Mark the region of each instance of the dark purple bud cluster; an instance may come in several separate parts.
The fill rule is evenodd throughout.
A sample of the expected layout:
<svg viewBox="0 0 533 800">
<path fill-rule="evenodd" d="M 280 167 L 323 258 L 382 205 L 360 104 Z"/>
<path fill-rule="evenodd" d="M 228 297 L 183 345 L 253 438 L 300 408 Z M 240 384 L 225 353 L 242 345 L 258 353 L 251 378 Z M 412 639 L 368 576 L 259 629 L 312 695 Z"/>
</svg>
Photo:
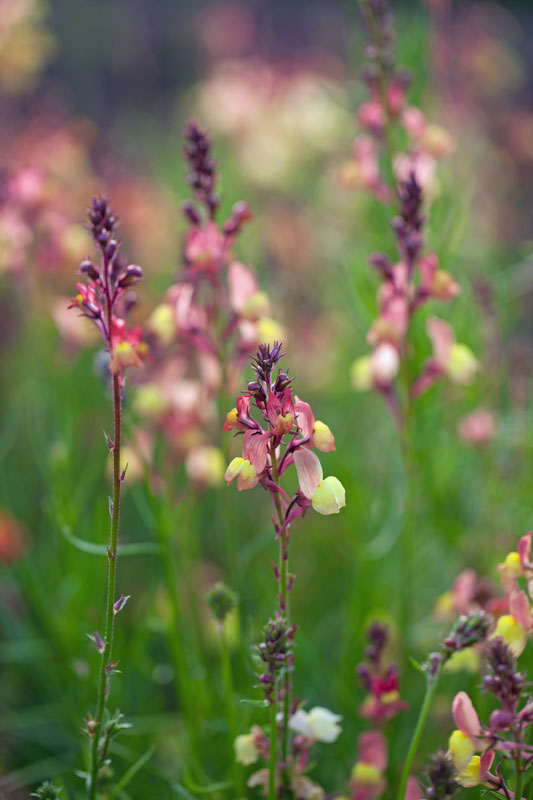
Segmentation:
<svg viewBox="0 0 533 800">
<path fill-rule="evenodd" d="M 379 669 L 385 649 L 390 640 L 389 627 L 375 620 L 368 629 L 366 635 L 369 643 L 364 652 L 365 658 L 377 669 Z"/>
<path fill-rule="evenodd" d="M 206 133 L 195 120 L 190 120 L 187 124 L 184 134 L 186 142 L 183 151 L 188 164 L 188 182 L 193 189 L 195 198 L 207 208 L 210 219 L 214 219 L 220 204 L 220 199 L 216 192 L 217 174 L 217 164 L 211 153 L 212 144 Z M 197 224 L 201 221 L 195 206 L 189 203 L 182 208 L 186 216 L 193 224 Z"/>
<path fill-rule="evenodd" d="M 275 701 L 275 692 L 277 680 L 283 670 L 289 668 L 290 653 L 293 643 L 295 627 L 287 625 L 285 619 L 277 615 L 276 618 L 268 622 L 264 629 L 264 641 L 257 646 L 257 650 L 262 661 L 265 666 L 265 671 L 259 675 L 259 686 L 263 691 L 267 701 L 271 706 Z"/>
<path fill-rule="evenodd" d="M 447 660 L 456 652 L 484 641 L 488 636 L 493 620 L 484 610 L 479 609 L 468 615 L 461 615 L 457 620 L 449 635 L 443 640 L 441 652 L 445 661 Z"/>
<path fill-rule="evenodd" d="M 450 800 L 459 788 L 454 779 L 455 769 L 452 761 L 444 751 L 438 751 L 431 756 L 430 763 L 425 771 L 425 776 L 427 783 L 424 793 L 424 797 L 428 800 Z"/>
<path fill-rule="evenodd" d="M 411 172 L 409 179 L 405 182 L 400 184 L 398 188 L 399 206 L 400 214 L 392 220 L 391 224 L 396 236 L 399 250 L 410 266 L 417 258 L 424 243 L 422 230 L 425 220 L 421 213 L 422 203 L 422 190 L 414 172 Z"/>
<path fill-rule="evenodd" d="M 485 651 L 485 664 L 483 672 L 482 687 L 487 691 L 495 695 L 501 703 L 504 710 L 514 713 L 524 691 L 528 685 L 525 674 L 517 671 L 517 660 L 502 639 L 498 637 L 492 640 L 488 645 Z"/>
<path fill-rule="evenodd" d="M 386 68 L 391 68 L 394 62 L 394 56 L 393 47 L 395 39 L 394 20 L 389 0 L 361 0 L 361 5 L 366 32 L 370 43 L 365 50 L 367 58 L 373 61 L 377 61 Z"/>
</svg>

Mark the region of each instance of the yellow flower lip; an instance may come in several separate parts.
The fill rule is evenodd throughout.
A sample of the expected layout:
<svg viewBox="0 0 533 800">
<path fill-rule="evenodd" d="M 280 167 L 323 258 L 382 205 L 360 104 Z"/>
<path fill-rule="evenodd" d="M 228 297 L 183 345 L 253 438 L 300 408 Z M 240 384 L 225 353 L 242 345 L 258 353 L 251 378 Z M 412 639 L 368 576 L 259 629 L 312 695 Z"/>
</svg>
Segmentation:
<svg viewBox="0 0 533 800">
<path fill-rule="evenodd" d="M 466 768 L 474 755 L 477 748 L 475 742 L 459 729 L 453 731 L 449 739 L 449 753 L 452 760 L 457 771 L 460 772 Z"/>
</svg>

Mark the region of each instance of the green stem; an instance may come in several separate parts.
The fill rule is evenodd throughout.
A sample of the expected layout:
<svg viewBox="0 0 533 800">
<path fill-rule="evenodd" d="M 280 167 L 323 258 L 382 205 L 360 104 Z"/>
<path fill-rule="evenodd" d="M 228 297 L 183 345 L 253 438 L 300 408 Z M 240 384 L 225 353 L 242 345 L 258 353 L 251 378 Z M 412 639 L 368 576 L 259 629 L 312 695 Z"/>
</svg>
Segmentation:
<svg viewBox="0 0 533 800">
<path fill-rule="evenodd" d="M 171 527 L 162 512 L 157 513 L 156 532 L 161 553 L 168 607 L 168 618 L 167 637 L 176 679 L 178 699 L 182 706 L 184 715 L 188 721 L 192 733 L 197 739 L 200 734 L 200 716 L 196 701 L 196 693 L 192 684 L 189 680 L 185 656 L 185 647 L 182 640 L 183 624 L 183 617 L 182 608 L 178 592 L 179 582 L 173 550 L 171 544 Z"/>
<path fill-rule="evenodd" d="M 277 800 L 276 781 L 277 744 L 277 706 L 275 701 L 273 701 L 270 710 L 270 748 L 269 771 L 269 800 Z"/>
<path fill-rule="evenodd" d="M 108 565 L 106 615 L 104 642 L 104 648 L 101 658 L 98 685 L 97 707 L 92 737 L 90 780 L 88 791 L 89 800 L 93 800 L 97 797 L 98 781 L 98 775 L 100 763 L 99 752 L 99 742 L 107 698 L 107 668 L 111 661 L 114 629 L 114 608 L 118 549 L 117 551 L 118 539 L 121 483 L 120 476 L 120 459 L 122 424 L 120 386 L 119 375 L 113 374 L 114 445 L 113 450 L 113 502 L 111 519 L 110 542 L 108 550 Z"/>
<path fill-rule="evenodd" d="M 515 756 L 515 773 L 516 777 L 515 786 L 515 800 L 521 800 L 522 796 L 523 786 L 523 776 L 522 759 L 521 752 L 522 751 L 518 750 Z"/>
<path fill-rule="evenodd" d="M 233 682 L 231 659 L 226 632 L 224 627 L 224 623 L 220 623 L 220 630 L 221 662 L 225 702 L 232 747 L 237 735 L 237 721 Z M 237 789 L 240 797 L 244 797 L 244 779 L 242 765 L 234 760 L 234 771 Z"/>
<path fill-rule="evenodd" d="M 439 682 L 441 668 L 440 667 L 432 678 L 427 680 L 425 696 L 420 710 L 418 719 L 411 740 L 403 768 L 397 796 L 397 800 L 404 800 L 407 784 L 418 748 L 431 705 L 434 696 Z"/>
<path fill-rule="evenodd" d="M 288 581 L 288 567 L 289 555 L 288 548 L 290 529 L 283 526 L 284 516 L 279 492 L 274 492 L 274 500 L 279 524 L 281 529 L 279 556 L 280 590 L 281 601 L 280 610 L 288 627 L 290 620 Z M 284 684 L 283 705 L 283 722 L 281 744 L 281 756 L 284 764 L 283 781 L 284 788 L 288 788 L 290 780 L 288 769 L 289 718 L 291 691 L 290 669 L 286 664 Z M 274 483 L 278 484 L 279 476 L 275 448 L 271 447 L 272 476 Z"/>
</svg>

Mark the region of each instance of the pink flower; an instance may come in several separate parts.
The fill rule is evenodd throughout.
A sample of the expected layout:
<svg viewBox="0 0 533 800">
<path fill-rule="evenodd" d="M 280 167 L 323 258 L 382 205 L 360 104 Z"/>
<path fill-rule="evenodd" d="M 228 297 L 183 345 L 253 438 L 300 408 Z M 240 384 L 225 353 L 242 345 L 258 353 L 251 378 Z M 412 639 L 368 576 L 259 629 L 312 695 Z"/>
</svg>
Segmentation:
<svg viewBox="0 0 533 800">
<path fill-rule="evenodd" d="M 318 458 L 311 450 L 303 448 L 295 452 L 294 459 L 299 481 L 300 489 L 303 495 L 317 512 L 326 515 L 337 513 L 345 506 L 345 489 L 335 476 L 330 476 L 324 479 L 322 467 Z"/>
<path fill-rule="evenodd" d="M 311 408 L 309 404 L 301 400 L 295 395 L 294 409 L 298 426 L 301 431 L 304 438 L 309 436 L 309 442 L 308 447 L 314 447 L 323 452 L 330 452 L 335 450 L 335 444 L 334 437 L 329 428 L 326 424 L 315 419 Z"/>
<path fill-rule="evenodd" d="M 187 234 L 185 245 L 185 257 L 192 270 L 197 273 L 207 273 L 216 274 L 222 267 L 227 248 L 227 241 L 214 222 L 208 222 L 205 226 L 195 225 Z"/>
<path fill-rule="evenodd" d="M 488 409 L 480 407 L 466 416 L 459 420 L 457 427 L 458 434 L 462 441 L 475 447 L 483 447 L 490 443 L 495 436 L 497 423 L 495 414 Z"/>
<path fill-rule="evenodd" d="M 351 800 L 370 800 L 375 797 L 379 797 L 385 790 L 386 782 L 383 774 L 388 764 L 387 743 L 382 733 L 378 731 L 370 731 L 359 735 L 357 760 L 352 770 L 350 783 L 351 793 Z"/>
<path fill-rule="evenodd" d="M 433 297 L 437 299 L 445 301 L 450 300 L 459 295 L 461 290 L 459 284 L 452 277 L 449 273 L 438 268 L 438 259 L 435 253 L 431 252 L 419 260 L 419 267 L 421 278 L 421 289 L 425 297 Z"/>
<path fill-rule="evenodd" d="M 380 135 L 383 131 L 387 123 L 387 116 L 381 104 L 373 99 L 362 104 L 357 111 L 357 119 L 360 125 L 368 131 L 375 134 Z"/>
</svg>

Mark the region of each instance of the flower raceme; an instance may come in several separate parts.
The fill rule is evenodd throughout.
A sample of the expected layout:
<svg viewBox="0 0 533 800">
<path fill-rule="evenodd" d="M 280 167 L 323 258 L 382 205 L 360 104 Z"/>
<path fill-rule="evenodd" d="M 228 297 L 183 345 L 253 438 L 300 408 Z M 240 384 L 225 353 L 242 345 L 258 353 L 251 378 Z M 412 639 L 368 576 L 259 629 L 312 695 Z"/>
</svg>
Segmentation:
<svg viewBox="0 0 533 800">
<path fill-rule="evenodd" d="M 335 476 L 324 477 L 320 462 L 312 447 L 327 453 L 335 449 L 334 437 L 328 426 L 320 420 L 316 420 L 309 404 L 292 395 L 291 385 L 292 379 L 279 369 L 277 376 L 272 376 L 272 369 L 281 356 L 281 345 L 276 343 L 272 348 L 262 344 L 255 359 L 256 381 L 248 383 L 248 393 L 236 399 L 236 406 L 227 413 L 223 430 L 242 433 L 242 456 L 235 457 L 227 467 L 225 478 L 229 485 L 236 479 L 238 491 L 253 488 L 260 482 L 265 488 L 278 494 L 284 507 L 287 524 L 309 507 L 324 515 L 338 513 L 345 504 L 345 489 Z M 295 465 L 299 481 L 299 489 L 291 500 L 278 485 L 279 478 L 293 462 Z M 252 405 L 261 414 L 262 424 L 257 421 L 251 413 Z"/>
<path fill-rule="evenodd" d="M 119 306 L 127 308 L 128 303 L 121 303 L 124 292 L 136 283 L 142 278 L 142 269 L 136 264 L 127 265 L 120 253 L 120 244 L 116 237 L 117 218 L 105 198 L 93 198 L 88 213 L 89 228 L 100 254 L 100 266 L 95 265 L 89 260 L 82 261 L 79 271 L 90 279 L 87 284 L 81 282 L 77 284 L 78 293 L 72 298 L 69 308 L 79 308 L 83 316 L 91 319 L 103 336 L 107 344 L 110 355 L 109 367 L 111 372 L 122 377 L 123 370 L 128 366 L 143 367 L 142 356 L 146 350 L 140 327 L 128 328 Z"/>
</svg>

